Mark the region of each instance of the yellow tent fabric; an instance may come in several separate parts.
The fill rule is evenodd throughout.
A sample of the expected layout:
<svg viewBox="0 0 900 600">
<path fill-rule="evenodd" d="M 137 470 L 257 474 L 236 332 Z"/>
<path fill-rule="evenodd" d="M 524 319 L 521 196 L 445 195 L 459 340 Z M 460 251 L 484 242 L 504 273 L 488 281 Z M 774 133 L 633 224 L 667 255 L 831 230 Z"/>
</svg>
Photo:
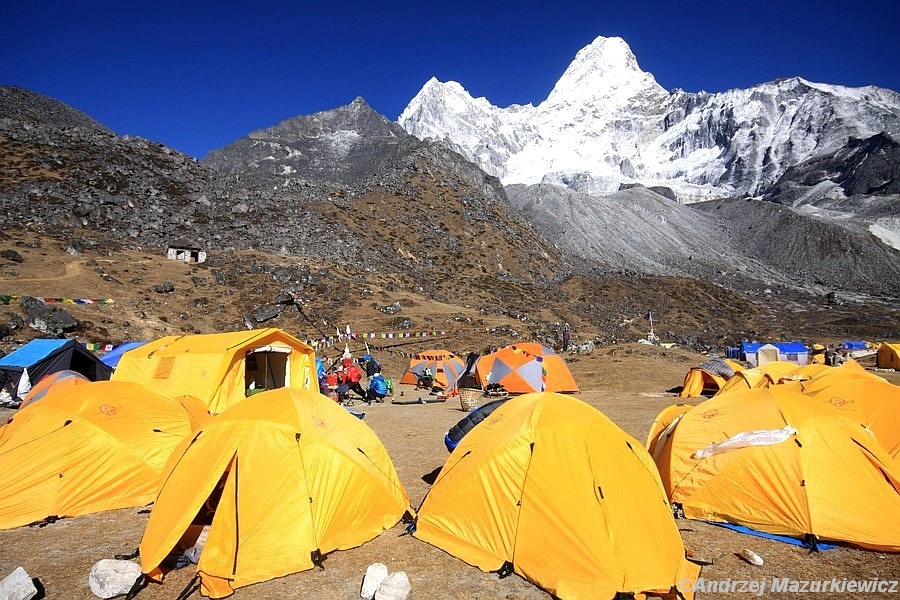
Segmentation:
<svg viewBox="0 0 900 600">
<path fill-rule="evenodd" d="M 900 343 L 882 343 L 878 349 L 876 355 L 876 366 L 879 368 L 892 369 L 900 371 Z"/>
<path fill-rule="evenodd" d="M 651 425 L 646 444 L 646 448 L 653 458 L 655 462 L 659 463 L 659 458 L 662 452 L 671 448 L 671 444 L 666 444 L 666 440 L 668 439 L 680 420 L 693 406 L 691 405 L 679 403 L 680 404 L 671 405 L 660 412 Z"/>
<path fill-rule="evenodd" d="M 89 378 L 76 371 L 66 369 L 48 374 L 40 379 L 23 398 L 19 408 L 23 408 L 29 404 L 46 396 L 52 390 L 55 392 L 65 387 L 91 382 Z"/>
<path fill-rule="evenodd" d="M 795 363 L 777 360 L 768 362 L 761 366 L 737 372 L 719 390 L 716 395 L 724 394 L 732 391 L 759 388 L 765 388 L 776 384 L 799 368 Z"/>
<path fill-rule="evenodd" d="M 416 519 L 414 536 L 486 571 L 511 570 L 561 599 L 611 598 L 618 592 L 670 591 L 683 577 L 695 579 L 700 569 L 686 560 L 683 544 L 653 462 L 642 446 L 597 410 L 576 398 L 556 393 L 530 393 L 508 400 L 467 434 L 447 460 L 433 486 L 425 498 Z"/>
<path fill-rule="evenodd" d="M 881 446 L 894 458 L 900 458 L 900 396 L 900 386 L 892 384 L 886 380 L 848 362 L 840 367 L 830 368 L 807 381 L 801 383 L 800 388 L 805 395 L 824 403 L 848 416 L 849 419 L 862 424 L 870 429 Z"/>
<path fill-rule="evenodd" d="M 254 385 L 262 389 L 289 387 L 301 389 L 317 388 L 314 349 L 280 329 L 267 328 L 237 332 L 164 337 L 124 353 L 112 377 L 115 381 L 135 381 L 169 396 L 191 395 L 200 399 L 212 414 L 217 414 L 246 397 L 252 380 L 261 377 Z"/>
<path fill-rule="evenodd" d="M 412 515 L 408 497 L 380 440 L 368 426 L 328 398 L 313 391 L 282 388 L 252 396 L 221 413 L 177 449 L 165 469 L 161 488 L 139 547 L 143 571 L 155 578 L 163 577 L 163 562 L 172 551 L 192 546 L 198 531 L 190 525 L 205 506 L 211 511 L 211 525 L 198 565 L 203 594 L 215 598 L 226 597 L 239 587 L 312 568 L 318 559 L 331 551 L 359 546 L 397 523 L 408 512 Z"/>
<path fill-rule="evenodd" d="M 893 552 L 900 551 L 900 476 L 897 465 L 866 428 L 821 402 L 814 402 L 784 385 L 769 388 L 732 392 L 701 403 L 685 413 L 669 436 L 658 441 L 670 447 L 655 451 L 662 481 L 671 501 L 680 504 L 688 518 L 735 523 L 770 533 L 850 543 L 861 547 Z"/>
<path fill-rule="evenodd" d="M 132 506 L 141 506 L 152 502 L 157 492 L 160 474 L 172 450 L 198 426 L 210 418 L 203 406 L 190 398 L 172 399 L 158 394 L 136 383 L 100 381 L 53 389 L 39 400 L 22 408 L 0 428 L 0 528 L 7 529 L 54 517 L 67 517 Z"/>
<path fill-rule="evenodd" d="M 822 372 L 832 369 L 823 363 L 817 362 L 811 362 L 802 366 L 796 367 L 792 370 L 786 372 L 781 375 L 781 383 L 788 383 L 808 380 Z"/>
<path fill-rule="evenodd" d="M 696 367 L 691 368 L 686 375 L 680 397 L 685 398 L 695 398 L 707 393 L 717 393 L 734 374 L 744 370 L 740 362 L 728 359 L 720 359 L 724 369 L 713 368 L 716 361 L 709 361 Z M 730 369 L 731 375 L 725 376 L 722 371 L 728 372 Z"/>
</svg>

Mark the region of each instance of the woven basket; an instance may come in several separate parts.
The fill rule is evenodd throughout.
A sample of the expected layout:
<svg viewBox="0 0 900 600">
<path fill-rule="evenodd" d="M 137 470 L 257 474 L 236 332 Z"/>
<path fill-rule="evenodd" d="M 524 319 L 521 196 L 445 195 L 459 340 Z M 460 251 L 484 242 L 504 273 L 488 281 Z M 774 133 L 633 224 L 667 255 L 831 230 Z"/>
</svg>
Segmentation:
<svg viewBox="0 0 900 600">
<path fill-rule="evenodd" d="M 482 404 L 484 396 L 481 389 L 461 388 L 458 392 L 460 400 L 461 409 L 466 412 L 469 412 Z"/>
</svg>

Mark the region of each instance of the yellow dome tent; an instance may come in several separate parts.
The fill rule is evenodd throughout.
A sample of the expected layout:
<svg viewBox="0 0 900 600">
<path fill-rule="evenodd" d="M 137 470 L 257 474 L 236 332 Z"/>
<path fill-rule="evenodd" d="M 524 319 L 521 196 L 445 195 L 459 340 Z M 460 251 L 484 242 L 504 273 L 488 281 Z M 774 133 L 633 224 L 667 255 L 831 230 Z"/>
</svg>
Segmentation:
<svg viewBox="0 0 900 600">
<path fill-rule="evenodd" d="M 900 343 L 882 343 L 879 347 L 876 353 L 876 366 L 879 368 L 892 369 L 900 371 Z"/>
<path fill-rule="evenodd" d="M 734 391 L 768 387 L 780 383 L 783 377 L 787 377 L 799 368 L 797 364 L 789 362 L 774 360 L 766 363 L 762 366 L 744 370 L 737 372 L 724 384 L 716 395 L 720 395 Z"/>
<path fill-rule="evenodd" d="M 29 404 L 44 397 L 52 390 L 56 392 L 66 387 L 90 382 L 91 380 L 76 371 L 65 369 L 44 376 L 35 384 L 22 400 L 19 409 L 23 408 Z"/>
<path fill-rule="evenodd" d="M 900 458 L 900 387 L 864 370 L 853 361 L 838 367 L 830 368 L 800 385 L 803 394 L 830 406 L 869 428 L 881 446 L 895 458 Z"/>
<path fill-rule="evenodd" d="M 733 360 L 720 358 L 707 361 L 696 367 L 691 368 L 686 375 L 680 397 L 685 398 L 691 398 L 698 397 L 704 394 L 713 394 L 719 391 L 734 374 L 743 370 L 741 363 Z"/>
<path fill-rule="evenodd" d="M 302 389 L 317 388 L 314 351 L 311 347 L 283 331 L 274 328 L 235 332 L 164 337 L 124 353 L 112 377 L 115 381 L 135 381 L 169 396 L 191 395 L 200 399 L 212 414 L 217 414 L 250 394 L 261 390 L 288 387 Z"/>
<path fill-rule="evenodd" d="M 897 465 L 866 428 L 829 407 L 791 390 L 787 385 L 723 394 L 687 410 L 666 437 L 650 432 L 662 480 L 671 501 L 680 504 L 687 518 L 733 523 L 774 534 L 850 543 L 861 547 L 886 551 L 900 551 L 900 473 Z M 676 418 L 668 408 L 669 420 Z"/>
<path fill-rule="evenodd" d="M 0 529 L 7 529 L 54 517 L 68 517 L 127 507 L 141 506 L 152 502 L 158 489 L 160 474 L 173 449 L 209 416 L 200 402 L 190 398 L 170 399 L 135 383 L 103 381 L 66 386 L 50 391 L 39 400 L 20 409 L 0 429 Z"/>
<path fill-rule="evenodd" d="M 680 420 L 694 405 L 679 403 L 665 408 L 657 416 L 651 425 L 646 444 L 646 448 L 656 463 L 659 463 L 661 453 L 671 448 L 671 445 L 665 443 Z"/>
<path fill-rule="evenodd" d="M 487 572 L 516 573 L 559 598 L 612 598 L 617 593 L 668 592 L 684 578 L 696 579 L 700 568 L 685 560 L 685 550 L 654 464 L 644 448 L 593 407 L 572 397 L 553 393 L 530 393 L 507 400 L 465 436 L 447 460 L 418 512 L 413 535 Z"/>
<path fill-rule="evenodd" d="M 142 571 L 154 579 L 161 579 L 165 570 L 164 561 L 170 553 L 192 546 L 198 533 L 195 517 L 206 516 L 212 521 L 197 567 L 203 595 L 224 598 L 240 587 L 312 568 L 331 551 L 359 546 L 394 525 L 410 510 L 408 497 L 380 440 L 368 426 L 325 396 L 313 391 L 284 388 L 255 395 L 219 414 L 177 449 L 164 470 L 163 483 L 140 545 Z"/>
</svg>

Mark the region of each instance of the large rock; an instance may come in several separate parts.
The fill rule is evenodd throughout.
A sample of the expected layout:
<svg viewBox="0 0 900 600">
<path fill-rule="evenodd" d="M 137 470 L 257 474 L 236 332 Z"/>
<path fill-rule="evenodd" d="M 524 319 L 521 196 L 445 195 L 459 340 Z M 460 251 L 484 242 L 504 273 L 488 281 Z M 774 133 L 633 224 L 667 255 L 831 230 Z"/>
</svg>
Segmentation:
<svg viewBox="0 0 900 600">
<path fill-rule="evenodd" d="M 27 322 L 30 327 L 46 334 L 57 336 L 77 329 L 79 323 L 70 313 L 58 306 L 48 305 L 36 298 L 29 296 L 23 296 L 20 302 L 26 314 Z"/>
<path fill-rule="evenodd" d="M 0 582 L 0 600 L 29 600 L 35 597 L 38 591 L 28 573 L 20 566 Z"/>
<path fill-rule="evenodd" d="M 111 559 L 102 559 L 93 565 L 89 578 L 89 583 L 92 593 L 101 598 L 111 598 L 128 593 L 141 573 L 141 569 L 139 564 L 131 561 Z"/>
<path fill-rule="evenodd" d="M 411 586 L 406 573 L 402 571 L 398 571 L 387 576 L 380 585 L 374 596 L 374 600 L 407 600 L 411 591 Z"/>
<path fill-rule="evenodd" d="M 273 304 L 268 305 L 264 305 L 256 308 L 252 314 L 253 318 L 258 324 L 270 320 L 279 316 L 284 308 L 284 306 Z"/>
<path fill-rule="evenodd" d="M 388 576 L 389 572 L 387 566 L 382 563 L 373 563 L 368 566 L 363 581 L 360 593 L 360 597 L 366 600 L 373 600 L 377 591 L 383 582 Z"/>
</svg>

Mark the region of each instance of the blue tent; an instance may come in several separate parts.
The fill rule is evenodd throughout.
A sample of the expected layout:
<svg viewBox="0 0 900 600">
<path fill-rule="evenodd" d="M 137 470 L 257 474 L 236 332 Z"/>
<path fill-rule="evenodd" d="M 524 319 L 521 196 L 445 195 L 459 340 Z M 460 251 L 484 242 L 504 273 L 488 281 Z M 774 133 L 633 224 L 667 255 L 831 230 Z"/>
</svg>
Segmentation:
<svg viewBox="0 0 900 600">
<path fill-rule="evenodd" d="M 17 394 L 20 380 L 26 368 L 30 382 L 35 383 L 48 374 L 67 369 L 80 373 L 92 381 L 109 380 L 113 369 L 106 365 L 83 345 L 73 339 L 34 339 L 0 359 L 0 385 L 7 390 L 15 400 Z"/>
<path fill-rule="evenodd" d="M 768 343 L 778 348 L 778 360 L 782 361 L 793 362 L 802 365 L 807 363 L 809 354 L 809 350 L 803 342 L 796 341 L 791 342 L 774 342 Z M 760 348 L 768 344 L 753 342 L 742 342 L 739 348 L 732 348 L 728 350 L 727 357 L 748 362 L 752 365 L 756 367 L 757 359 L 757 354 Z"/>
<path fill-rule="evenodd" d="M 849 350 L 867 350 L 867 345 L 865 341 L 858 341 L 848 340 L 841 343 L 841 348 Z"/>
<path fill-rule="evenodd" d="M 112 368 L 115 369 L 122 355 L 129 350 L 139 347 L 147 343 L 142 341 L 129 341 L 123 343 L 101 356 L 100 359 L 103 363 Z"/>
</svg>

